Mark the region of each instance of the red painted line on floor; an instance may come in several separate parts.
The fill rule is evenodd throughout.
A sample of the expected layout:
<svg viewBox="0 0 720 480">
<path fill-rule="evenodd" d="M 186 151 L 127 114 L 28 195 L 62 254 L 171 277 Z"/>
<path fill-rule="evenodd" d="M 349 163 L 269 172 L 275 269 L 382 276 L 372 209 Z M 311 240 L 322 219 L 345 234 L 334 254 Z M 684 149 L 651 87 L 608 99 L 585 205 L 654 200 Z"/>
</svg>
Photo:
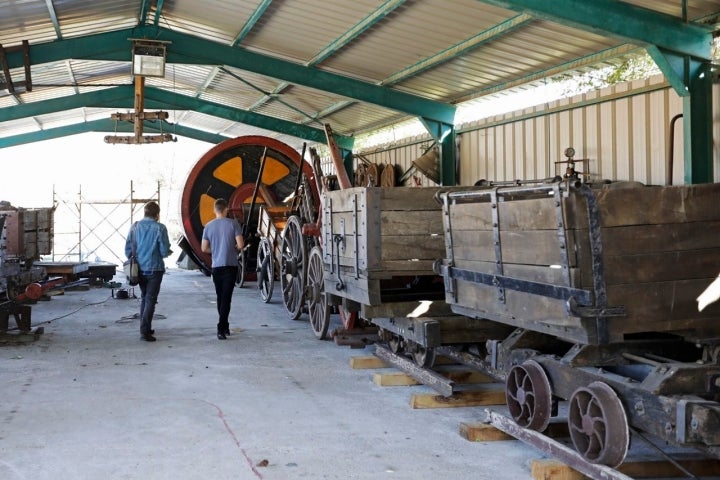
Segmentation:
<svg viewBox="0 0 720 480">
<path fill-rule="evenodd" d="M 233 439 L 234 442 L 241 452 L 248 464 L 252 471 L 258 479 L 262 479 L 263 477 L 256 467 L 244 448 L 241 445 L 236 435 L 232 429 L 229 425 L 221 408 L 217 405 L 213 403 L 206 400 L 201 400 L 204 402 L 214 407 L 218 411 L 218 416 L 222 421 L 227 431 Z"/>
</svg>

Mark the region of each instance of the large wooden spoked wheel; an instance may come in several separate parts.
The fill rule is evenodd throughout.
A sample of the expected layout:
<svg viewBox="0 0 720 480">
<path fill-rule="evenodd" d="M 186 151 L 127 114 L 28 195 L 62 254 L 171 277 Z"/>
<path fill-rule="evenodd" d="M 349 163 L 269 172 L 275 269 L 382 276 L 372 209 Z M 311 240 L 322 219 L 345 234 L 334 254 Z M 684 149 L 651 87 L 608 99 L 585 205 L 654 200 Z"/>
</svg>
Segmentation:
<svg viewBox="0 0 720 480">
<path fill-rule="evenodd" d="M 228 201 L 228 216 L 243 224 L 247 233 L 255 233 L 257 225 L 257 205 L 250 216 L 250 205 L 259 175 L 263 187 L 256 197 L 256 203 L 280 202 L 294 193 L 300 169 L 307 179 L 314 202 L 318 206 L 320 202 L 311 165 L 303 160 L 298 151 L 284 143 L 272 138 L 261 136 L 243 136 L 221 142 L 204 154 L 191 170 L 187 177 L 180 202 L 183 231 L 187 246 L 204 272 L 210 273 L 211 256 L 201 251 L 202 237 L 205 225 L 215 218 L 214 202 L 221 197 Z M 249 249 L 245 253 L 249 271 L 245 271 L 250 279 L 256 270 L 255 264 L 257 242 L 248 237 Z M 260 176 L 260 168 L 264 157 L 265 163 Z"/>
<path fill-rule="evenodd" d="M 263 302 L 267 303 L 271 300 L 274 287 L 274 277 L 275 273 L 274 262 L 272 247 L 268 239 L 262 238 L 258 246 L 257 255 L 257 280 L 259 293 Z"/>
<path fill-rule="evenodd" d="M 324 268 L 321 248 L 316 246 L 311 249 L 308 261 L 307 284 L 306 296 L 307 306 L 311 326 L 316 337 L 321 340 L 326 338 L 330 320 L 330 311 L 328 307 L 327 300 L 324 290 Z"/>
<path fill-rule="evenodd" d="M 303 304 L 306 278 L 307 257 L 306 244 L 302 234 L 302 229 L 299 217 L 294 215 L 289 217 L 282 234 L 281 247 L 280 282 L 284 304 L 291 319 L 296 320 L 300 317 Z"/>
<path fill-rule="evenodd" d="M 542 366 L 533 360 L 529 360 L 520 365 L 514 366 L 510 371 L 506 380 L 506 400 L 510 414 L 516 422 L 521 427 L 542 432 L 547 428 L 551 417 L 552 409 L 552 398 L 549 380 Z"/>
<path fill-rule="evenodd" d="M 602 382 L 596 381 L 585 387 L 578 388 L 572 395 L 569 402 L 568 423 L 571 439 L 577 451 L 587 460 L 592 463 L 607 465 L 614 468 L 623 462 L 627 454 L 629 446 L 629 430 L 626 413 L 619 398 L 610 386 Z"/>
</svg>

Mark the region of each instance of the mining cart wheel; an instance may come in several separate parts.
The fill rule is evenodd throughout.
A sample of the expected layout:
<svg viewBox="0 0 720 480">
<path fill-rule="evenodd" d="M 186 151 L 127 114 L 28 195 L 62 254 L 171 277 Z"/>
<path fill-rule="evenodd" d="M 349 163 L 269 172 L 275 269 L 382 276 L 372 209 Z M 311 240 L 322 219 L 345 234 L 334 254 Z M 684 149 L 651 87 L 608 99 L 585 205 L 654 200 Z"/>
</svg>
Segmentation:
<svg viewBox="0 0 720 480">
<path fill-rule="evenodd" d="M 326 338 L 327 333 L 330 321 L 330 311 L 324 291 L 324 281 L 323 277 L 324 269 L 322 254 L 320 247 L 313 247 L 310 252 L 308 261 L 307 284 L 306 298 L 309 317 L 311 326 L 316 337 L 321 340 Z"/>
<path fill-rule="evenodd" d="M 272 248 L 268 239 L 262 238 L 258 246 L 257 255 L 257 281 L 261 299 L 266 303 L 270 302 L 272 295 L 275 281 L 274 276 L 275 272 Z"/>
<path fill-rule="evenodd" d="M 403 339 L 399 335 L 395 334 L 391 334 L 391 335 L 387 342 L 388 346 L 392 353 L 397 354 L 403 353 L 405 349 L 405 343 Z"/>
<path fill-rule="evenodd" d="M 594 382 L 586 387 L 580 387 L 572 394 L 569 405 L 568 422 L 571 439 L 577 451 L 587 460 L 593 463 L 616 467 L 623 462 L 627 454 L 629 446 L 629 431 L 626 413 L 619 398 L 610 386 L 602 382 Z"/>
<path fill-rule="evenodd" d="M 243 288 L 245 283 L 245 278 L 247 265 L 247 261 L 246 250 L 244 249 L 239 251 L 238 256 L 238 271 L 236 279 L 236 284 L 237 288 Z"/>
<path fill-rule="evenodd" d="M 529 360 L 520 365 L 516 365 L 509 372 L 506 382 L 506 399 L 510 414 L 518 425 L 525 428 L 542 432 L 547 428 L 552 413 L 552 402 L 551 387 L 547 376 L 543 368 L 536 361 Z"/>
<path fill-rule="evenodd" d="M 305 240 L 303 236 L 299 217 L 294 215 L 289 217 L 282 234 L 281 249 L 280 284 L 282 289 L 284 304 L 292 320 L 297 320 L 300 316 L 302 310 L 306 279 L 307 253 Z"/>
<path fill-rule="evenodd" d="M 434 348 L 428 347 L 423 346 L 415 343 L 411 343 L 408 348 L 411 357 L 415 363 L 419 366 L 423 368 L 433 368 L 435 361 L 435 352 Z"/>
</svg>

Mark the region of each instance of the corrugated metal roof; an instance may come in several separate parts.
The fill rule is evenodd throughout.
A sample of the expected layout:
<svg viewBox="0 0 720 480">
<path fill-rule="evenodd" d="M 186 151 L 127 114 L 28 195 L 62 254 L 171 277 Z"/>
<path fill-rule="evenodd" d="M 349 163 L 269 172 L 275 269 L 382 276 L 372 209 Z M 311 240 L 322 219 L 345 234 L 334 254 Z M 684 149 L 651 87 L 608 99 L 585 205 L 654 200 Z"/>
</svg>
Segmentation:
<svg viewBox="0 0 720 480">
<path fill-rule="evenodd" d="M 330 2 L 323 0 L 245 1 L 223 0 L 165 0 L 161 2 L 149 1 L 144 24 L 168 29 L 255 52 L 359 80 L 446 103 L 454 103 L 540 79 L 543 72 L 557 73 L 565 66 L 582 71 L 592 68 L 593 55 L 619 47 L 616 54 L 628 53 L 621 40 L 522 15 L 475 0 L 341 0 Z M 353 91 L 330 93 L 244 70 L 242 66 L 169 64 L 164 79 L 148 78 L 146 85 L 213 103 L 314 127 L 328 121 L 339 134 L 356 134 L 409 118 L 408 114 L 351 99 Z M 0 0 L 0 45 L 15 46 L 26 40 L 33 44 L 133 28 L 140 23 L 142 1 L 136 0 Z M 0 90 L 0 135 L 65 122 L 64 113 L 37 121 L 24 119 L 3 122 L 2 109 L 132 83 L 129 62 L 77 59 L 69 51 L 67 60 L 32 66 L 33 92 L 18 91 L 16 98 Z M 178 116 L 181 125 L 230 136 L 249 129 L 235 122 L 193 113 Z M 683 13 L 680 0 L 625 0 L 631 4 L 678 17 Z M 718 0 L 689 0 L 687 7 L 690 20 L 720 15 Z M 68 115 L 82 122 L 88 111 L 72 109 Z M 12 68 L 11 75 L 15 82 L 24 78 L 24 68 Z M 597 61 L 608 62 L 613 60 L 597 56 Z M 53 24 L 52 11 L 56 14 L 57 26 Z"/>
</svg>

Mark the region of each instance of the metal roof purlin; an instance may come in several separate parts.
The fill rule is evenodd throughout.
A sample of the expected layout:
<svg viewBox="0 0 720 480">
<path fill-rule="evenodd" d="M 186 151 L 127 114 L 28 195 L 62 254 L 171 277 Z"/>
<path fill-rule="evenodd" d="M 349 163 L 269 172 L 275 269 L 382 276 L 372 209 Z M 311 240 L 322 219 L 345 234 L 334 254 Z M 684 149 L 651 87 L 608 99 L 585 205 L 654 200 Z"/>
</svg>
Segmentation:
<svg viewBox="0 0 720 480">
<path fill-rule="evenodd" d="M 272 2 L 272 0 L 262 0 L 248 20 L 246 22 L 239 33 L 232 42 L 232 46 L 238 46 L 242 41 L 250 32 L 263 15 Z"/>
<path fill-rule="evenodd" d="M 55 31 L 58 39 L 62 39 L 62 35 L 53 2 L 53 0 L 46 0 L 47 9 L 51 19 Z"/>
<path fill-rule="evenodd" d="M 194 97 L 198 98 L 205 92 L 208 87 L 217 76 L 221 70 L 219 66 L 215 66 L 208 75 L 203 83 L 199 88 L 197 93 Z"/>
<path fill-rule="evenodd" d="M 386 0 L 384 3 L 332 42 L 320 52 L 307 62 L 305 66 L 313 66 L 320 63 L 338 51 L 357 38 L 397 8 L 401 6 L 407 0 Z"/>
<path fill-rule="evenodd" d="M 152 87 L 145 87 L 146 107 L 170 110 L 190 110 L 249 125 L 313 141 L 324 143 L 325 135 L 323 130 L 260 114 L 226 106 Z M 0 122 L 14 120 L 84 107 L 123 108 L 133 108 L 134 87 L 129 86 L 118 87 L 36 102 L 0 109 Z M 335 134 L 339 144 L 352 146 L 354 138 Z"/>
<path fill-rule="evenodd" d="M 83 133 L 94 132 L 112 133 L 116 131 L 122 133 L 133 133 L 133 124 L 126 122 L 117 123 L 108 118 L 47 129 L 6 137 L 0 137 L 0 149 L 41 141 L 54 139 Z M 189 138 L 216 144 L 228 139 L 229 137 L 218 135 L 184 126 L 171 124 L 163 122 L 167 127 L 162 130 L 166 132 L 171 131 L 175 134 Z M 144 121 L 144 130 L 156 132 L 160 131 L 155 121 Z"/>
<path fill-rule="evenodd" d="M 130 61 L 131 49 L 127 47 L 127 38 L 142 36 L 146 33 L 154 39 L 173 42 L 167 53 L 167 62 L 172 63 L 182 63 L 198 65 L 225 65 L 309 87 L 391 109 L 410 115 L 424 117 L 452 125 L 456 110 L 455 106 L 337 74 L 301 65 L 277 58 L 222 44 L 198 37 L 177 32 L 161 27 L 136 27 L 136 28 L 32 45 L 31 54 L 35 64 L 64 60 L 69 58 Z M 10 65 L 18 67 L 23 65 L 22 55 L 14 53 L 7 56 Z"/>
<path fill-rule="evenodd" d="M 380 84 L 387 86 L 393 85 L 425 71 L 462 55 L 469 51 L 482 45 L 488 43 L 529 23 L 534 19 L 531 15 L 523 14 L 519 14 L 484 31 L 452 46 L 436 54 L 426 58 L 397 72 L 383 80 Z"/>
<path fill-rule="evenodd" d="M 469 92 L 454 101 L 459 102 L 495 93 L 525 84 L 546 78 L 579 68 L 595 65 L 609 59 L 616 58 L 622 55 L 631 53 L 641 51 L 642 47 L 629 44 L 623 44 L 564 63 L 547 69 L 532 73 L 510 81 L 500 83 Z"/>
<path fill-rule="evenodd" d="M 407 0 L 387 0 L 387 1 L 349 29 L 326 47 L 304 65 L 310 67 L 317 65 L 348 44 L 377 23 L 394 10 L 403 4 Z M 266 95 L 257 100 L 251 107 L 251 110 L 256 109 L 275 99 L 278 93 L 286 88 L 288 84 L 284 82 L 276 88 L 273 95 Z M 352 104 L 354 102 L 349 102 L 345 106 Z"/>
<path fill-rule="evenodd" d="M 676 53 L 709 60 L 711 52 L 712 30 L 707 26 L 691 23 L 685 23 L 677 17 L 617 0 L 557 0 L 550 2 L 546 0 L 477 0 L 483 3 L 531 14 L 536 17 L 588 31 L 622 38 L 634 43 L 657 46 Z"/>
<path fill-rule="evenodd" d="M 303 124 L 316 123 L 322 125 L 323 123 L 321 119 L 339 111 L 349 106 L 354 104 L 355 102 L 351 100 L 345 100 L 336 103 L 324 109 L 313 114 L 309 119 L 302 122 Z"/>
</svg>

